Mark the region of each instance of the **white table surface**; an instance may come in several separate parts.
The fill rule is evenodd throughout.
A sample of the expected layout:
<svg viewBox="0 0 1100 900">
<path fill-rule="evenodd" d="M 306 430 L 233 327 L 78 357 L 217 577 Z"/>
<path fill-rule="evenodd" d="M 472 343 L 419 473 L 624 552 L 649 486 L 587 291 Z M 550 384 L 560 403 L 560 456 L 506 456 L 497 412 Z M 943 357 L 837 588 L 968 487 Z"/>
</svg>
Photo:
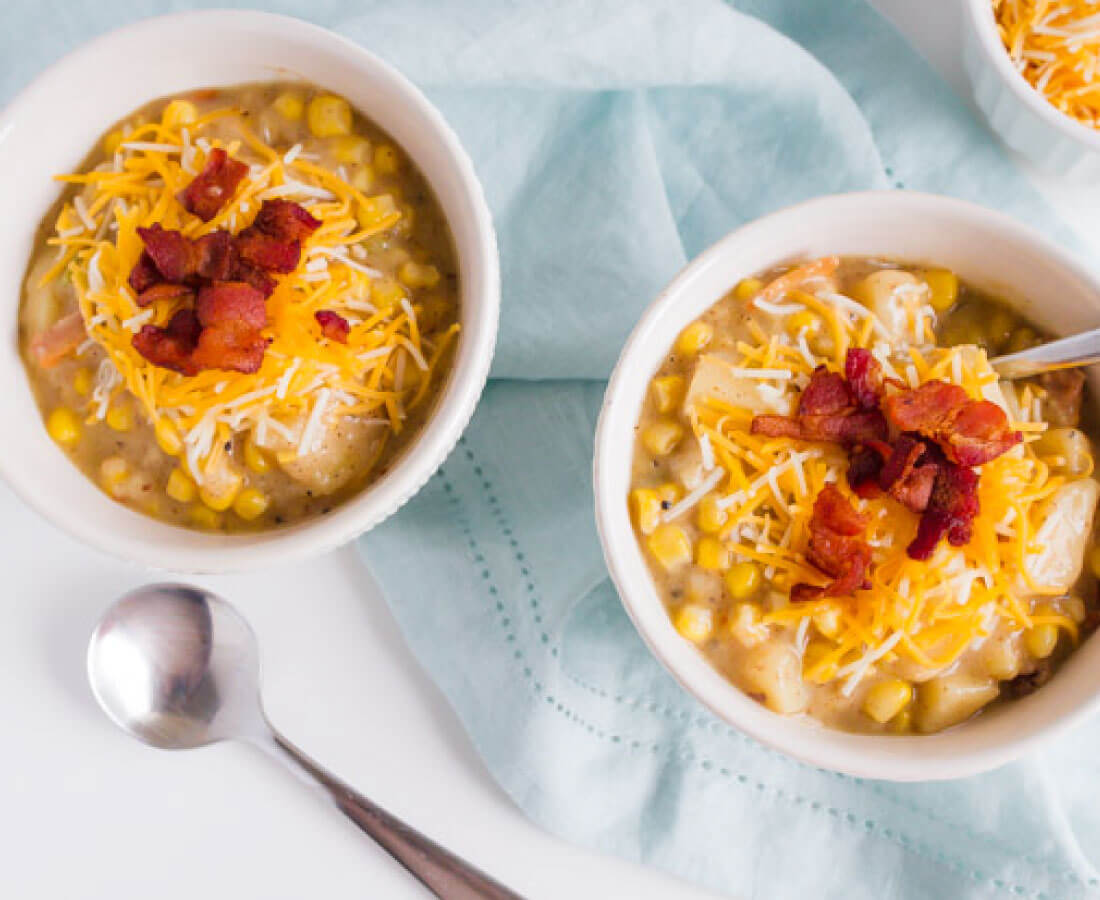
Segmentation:
<svg viewBox="0 0 1100 900">
<path fill-rule="evenodd" d="M 0 486 L 0 527 L 5 584 L 0 642 L 0 805 L 0 895 L 15 898 L 288 898 L 421 898 L 428 895 L 343 818 L 254 750 L 228 745 L 177 755 L 148 749 L 123 736 L 96 708 L 84 676 L 84 647 L 97 616 L 110 599 L 148 578 L 143 572 L 84 549 L 21 505 L 7 489 Z M 348 547 L 312 562 L 248 575 L 195 579 L 232 599 L 252 622 L 262 646 L 268 714 L 295 742 L 372 798 L 531 898 L 700 898 L 712 896 L 645 868 L 570 846 L 530 824 L 491 779 L 449 707 L 412 658 L 372 579 Z M 951 82 L 964 91 L 959 49 L 957 0 L 875 0 Z M 1100 250 L 1100 189 L 1036 178 L 1064 215 Z"/>
</svg>

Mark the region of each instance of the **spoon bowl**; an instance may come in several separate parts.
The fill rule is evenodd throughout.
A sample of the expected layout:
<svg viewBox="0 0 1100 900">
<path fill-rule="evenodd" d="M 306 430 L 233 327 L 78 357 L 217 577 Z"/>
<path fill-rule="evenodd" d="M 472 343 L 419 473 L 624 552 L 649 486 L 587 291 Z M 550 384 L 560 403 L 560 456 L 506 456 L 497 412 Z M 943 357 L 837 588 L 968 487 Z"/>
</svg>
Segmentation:
<svg viewBox="0 0 1100 900">
<path fill-rule="evenodd" d="M 328 799 L 438 897 L 454 900 L 521 900 L 519 896 L 385 811 L 324 769 L 271 727 L 263 712 L 260 697 L 260 668 L 257 641 L 248 623 L 228 602 L 202 589 L 184 584 L 147 584 L 120 598 L 105 613 L 91 636 L 87 659 L 89 680 L 95 697 L 108 716 L 124 730 L 145 743 L 161 749 L 192 749 L 232 738 L 252 742 L 321 789 Z"/>
<path fill-rule="evenodd" d="M 104 615 L 93 634 L 88 649 L 88 676 L 94 694 L 107 715 L 119 726 L 143 742 L 161 749 L 190 749 L 231 738 L 253 737 L 263 733 L 263 718 L 259 698 L 260 665 L 257 645 L 251 627 L 229 604 L 205 590 L 180 584 L 159 584 L 142 587 L 120 598 Z"/>
</svg>

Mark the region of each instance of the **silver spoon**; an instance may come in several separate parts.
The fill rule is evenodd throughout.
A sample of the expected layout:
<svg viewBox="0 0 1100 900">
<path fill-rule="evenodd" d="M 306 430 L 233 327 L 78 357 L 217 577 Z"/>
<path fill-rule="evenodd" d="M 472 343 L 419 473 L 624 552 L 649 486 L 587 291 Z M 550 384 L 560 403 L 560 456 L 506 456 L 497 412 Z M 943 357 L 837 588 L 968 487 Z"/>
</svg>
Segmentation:
<svg viewBox="0 0 1100 900">
<path fill-rule="evenodd" d="M 1002 378 L 1013 379 L 1034 375 L 1047 371 L 1087 365 L 1100 362 L 1100 328 L 1046 343 L 1012 354 L 996 357 L 990 361 L 991 366 Z"/>
<path fill-rule="evenodd" d="M 229 739 L 253 741 L 322 788 L 340 809 L 438 897 L 448 900 L 523 900 L 519 896 L 358 794 L 314 762 L 270 726 L 261 707 L 259 654 L 254 634 L 242 616 L 227 602 L 204 590 L 181 584 L 158 584 L 142 587 L 121 598 L 106 611 L 90 639 L 87 664 L 92 690 L 104 711 L 120 727 L 143 742 L 162 749 L 190 749 Z"/>
</svg>

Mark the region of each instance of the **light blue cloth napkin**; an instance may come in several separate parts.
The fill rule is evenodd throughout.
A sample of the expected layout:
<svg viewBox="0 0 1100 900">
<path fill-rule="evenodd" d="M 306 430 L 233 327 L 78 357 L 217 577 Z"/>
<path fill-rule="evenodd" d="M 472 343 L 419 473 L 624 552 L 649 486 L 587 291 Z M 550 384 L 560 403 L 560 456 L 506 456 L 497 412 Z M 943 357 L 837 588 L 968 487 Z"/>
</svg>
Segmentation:
<svg viewBox="0 0 1100 900">
<path fill-rule="evenodd" d="M 590 482 L 592 434 L 606 376 L 636 316 L 685 262 L 732 227 L 776 208 L 825 192 L 893 186 L 952 193 L 1007 210 L 1072 241 L 960 102 L 863 0 L 738 0 L 754 20 L 715 0 L 545 0 L 541 2 L 392 0 L 288 0 L 267 5 L 337 29 L 394 62 L 430 93 L 459 132 L 475 160 L 497 220 L 504 276 L 504 312 L 493 380 L 466 437 L 435 479 L 401 513 L 363 539 L 361 546 L 416 654 L 453 703 L 494 776 L 531 818 L 569 839 L 642 861 L 745 898 L 1100 897 L 1097 874 L 1086 857 L 1100 846 L 1093 726 L 1039 757 L 986 776 L 950 784 L 895 786 L 820 772 L 768 751 L 720 723 L 681 691 L 644 649 L 609 583 L 593 526 Z M 6 0 L 0 8 L 0 99 L 6 99 L 47 62 L 93 34 L 145 14 L 212 4 L 150 0 Z"/>
</svg>

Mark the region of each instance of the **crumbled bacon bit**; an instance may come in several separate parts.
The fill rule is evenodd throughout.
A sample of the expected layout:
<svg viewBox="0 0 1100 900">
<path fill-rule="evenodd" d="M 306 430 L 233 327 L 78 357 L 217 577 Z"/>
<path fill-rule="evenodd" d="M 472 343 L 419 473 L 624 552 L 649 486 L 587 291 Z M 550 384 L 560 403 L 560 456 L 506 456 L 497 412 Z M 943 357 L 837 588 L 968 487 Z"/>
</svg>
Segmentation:
<svg viewBox="0 0 1100 900">
<path fill-rule="evenodd" d="M 851 392 L 861 409 L 878 409 L 881 401 L 885 394 L 885 388 L 882 367 L 868 349 L 852 348 L 847 351 L 845 366 L 845 375 Z"/>
<path fill-rule="evenodd" d="M 850 452 L 847 476 L 849 485 L 855 494 L 864 499 L 869 499 L 879 494 L 879 476 L 883 466 L 883 457 L 880 453 L 868 446 L 864 446 Z"/>
<path fill-rule="evenodd" d="M 889 455 L 885 460 L 879 478 L 879 487 L 914 512 L 923 512 L 927 506 L 935 478 L 938 472 L 938 460 L 933 458 L 932 448 L 924 442 L 909 435 L 901 435 L 894 444 Z M 927 457 L 927 463 L 918 465 Z"/>
<path fill-rule="evenodd" d="M 237 282 L 218 282 L 201 289 L 194 308 L 178 310 L 165 328 L 146 324 L 134 338 L 133 345 L 145 358 L 156 365 L 190 375 L 213 368 L 252 373 L 259 369 L 268 341 L 260 334 L 267 317 L 263 296 L 249 285 Z"/>
<path fill-rule="evenodd" d="M 129 275 L 128 282 L 136 294 L 140 295 L 161 280 L 161 276 L 147 251 L 143 251 L 137 262 Z"/>
<path fill-rule="evenodd" d="M 963 466 L 979 466 L 994 459 L 1022 441 L 1022 434 L 1010 429 L 1007 417 L 1000 407 L 988 400 L 971 400 L 961 387 L 943 381 L 936 380 L 923 383 L 918 388 L 889 395 L 884 402 L 885 412 L 890 422 L 900 430 L 916 432 L 936 442 L 950 461 Z"/>
<path fill-rule="evenodd" d="M 132 343 L 136 350 L 154 365 L 173 370 L 185 375 L 194 375 L 200 370 L 191 357 L 201 330 L 197 316 L 192 309 L 180 309 L 171 317 L 166 328 L 147 324 L 134 337 Z"/>
<path fill-rule="evenodd" d="M 815 599 L 824 596 L 848 596 L 856 590 L 871 587 L 866 577 L 871 561 L 871 547 L 858 536 L 866 529 L 867 519 L 857 511 L 835 485 L 827 484 L 816 499 L 810 523 L 810 538 L 806 553 L 807 561 L 834 580 L 825 587 L 800 583 L 793 586 L 790 597 L 793 602 Z"/>
<path fill-rule="evenodd" d="M 907 548 L 908 556 L 918 560 L 927 560 L 945 535 L 952 546 L 964 546 L 971 538 L 973 520 L 981 510 L 977 491 L 979 478 L 977 473 L 970 469 L 945 460 L 938 468 L 928 504 L 919 522 L 917 535 Z"/>
<path fill-rule="evenodd" d="M 297 267 L 301 254 L 301 244 L 298 240 L 284 241 L 266 234 L 250 226 L 237 236 L 237 249 L 241 259 L 247 263 L 261 270 L 283 274 L 291 272 Z"/>
<path fill-rule="evenodd" d="M 224 149 L 216 148 L 210 152 L 205 168 L 176 198 L 189 211 L 204 221 L 212 219 L 231 196 L 239 183 L 248 172 L 248 166 L 230 157 Z"/>
<path fill-rule="evenodd" d="M 296 203 L 281 199 L 265 200 L 250 227 L 252 227 L 279 240 L 288 241 L 300 241 L 307 237 L 322 224 L 303 207 Z"/>
<path fill-rule="evenodd" d="M 315 313 L 315 317 L 320 326 L 325 337 L 331 340 L 346 344 L 351 325 L 344 317 L 331 310 L 320 310 Z"/>
<path fill-rule="evenodd" d="M 813 371 L 809 382 L 801 394 L 796 418 L 777 416 L 754 416 L 750 428 L 751 433 L 775 437 L 786 437 L 804 440 L 838 442 L 849 446 L 887 438 L 887 426 L 882 414 L 876 409 L 860 409 L 846 379 L 837 373 L 831 373 L 822 365 Z"/>
<path fill-rule="evenodd" d="M 181 300 L 190 296 L 194 292 L 186 285 L 167 282 L 161 282 L 146 289 L 136 296 L 136 302 L 139 307 L 146 307 L 157 301 L 170 300 Z"/>
</svg>

